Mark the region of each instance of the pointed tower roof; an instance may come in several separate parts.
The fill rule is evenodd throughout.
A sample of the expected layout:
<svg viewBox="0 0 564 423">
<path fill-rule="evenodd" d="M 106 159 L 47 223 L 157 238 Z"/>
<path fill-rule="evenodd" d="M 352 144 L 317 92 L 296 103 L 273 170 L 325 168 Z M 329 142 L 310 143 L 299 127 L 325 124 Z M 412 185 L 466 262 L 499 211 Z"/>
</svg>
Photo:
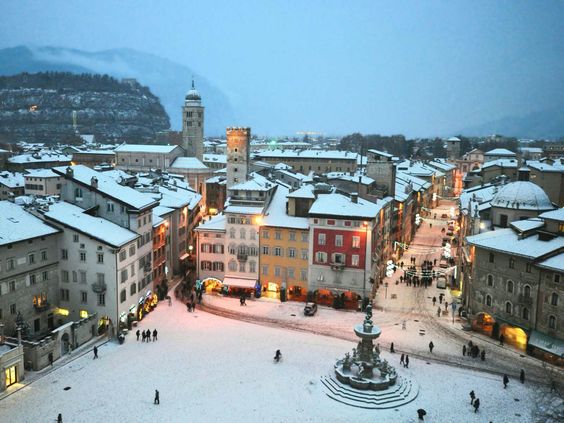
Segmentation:
<svg viewBox="0 0 564 423">
<path fill-rule="evenodd" d="M 185 100 L 188 101 L 201 101 L 201 97 L 199 93 L 195 88 L 194 80 L 192 77 L 192 86 L 191 88 L 186 95 Z"/>
</svg>

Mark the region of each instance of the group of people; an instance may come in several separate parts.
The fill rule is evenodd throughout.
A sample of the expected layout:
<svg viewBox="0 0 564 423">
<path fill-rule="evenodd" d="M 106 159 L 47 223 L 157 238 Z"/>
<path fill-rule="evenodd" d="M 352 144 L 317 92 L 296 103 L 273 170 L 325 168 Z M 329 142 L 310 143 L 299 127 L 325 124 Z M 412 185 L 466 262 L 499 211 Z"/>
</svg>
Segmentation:
<svg viewBox="0 0 564 423">
<path fill-rule="evenodd" d="M 400 360 L 400 364 L 407 368 L 409 367 L 409 355 L 405 354 L 401 354 Z"/>
<path fill-rule="evenodd" d="M 137 341 L 139 341 L 140 335 L 142 336 L 142 342 L 150 342 L 151 340 L 151 333 L 150 329 L 145 330 L 147 331 L 142 331 L 142 332 L 138 329 L 136 332 Z M 154 329 L 152 333 L 152 342 L 157 341 L 157 337 L 158 333 L 156 329 Z"/>
<path fill-rule="evenodd" d="M 466 356 L 474 358 L 480 357 L 482 361 L 485 361 L 485 349 L 480 350 L 480 348 L 470 340 L 468 343 L 468 347 L 465 345 L 463 345 L 462 352 L 463 352 L 463 356 Z"/>
<path fill-rule="evenodd" d="M 473 390 L 470 392 L 471 404 L 474 408 L 476 414 L 480 406 L 480 400 L 478 397 L 477 399 Z"/>
</svg>

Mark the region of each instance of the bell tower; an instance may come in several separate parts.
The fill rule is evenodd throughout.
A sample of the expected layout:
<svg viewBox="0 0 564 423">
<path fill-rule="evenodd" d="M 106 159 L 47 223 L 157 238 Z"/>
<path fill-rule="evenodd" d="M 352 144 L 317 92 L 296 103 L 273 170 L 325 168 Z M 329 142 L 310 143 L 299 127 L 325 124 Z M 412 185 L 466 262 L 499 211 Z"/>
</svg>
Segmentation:
<svg viewBox="0 0 564 423">
<path fill-rule="evenodd" d="M 246 182 L 249 171 L 250 157 L 250 146 L 251 128 L 239 128 L 231 127 L 226 129 L 227 143 L 227 189 L 236 184 Z"/>
<path fill-rule="evenodd" d="M 185 102 L 182 108 L 182 120 L 183 124 L 182 137 L 182 145 L 186 152 L 186 156 L 199 158 L 197 159 L 203 162 L 204 122 L 204 108 L 201 104 L 201 96 L 195 88 L 194 81 L 192 79 L 192 86 L 185 98 Z"/>
</svg>

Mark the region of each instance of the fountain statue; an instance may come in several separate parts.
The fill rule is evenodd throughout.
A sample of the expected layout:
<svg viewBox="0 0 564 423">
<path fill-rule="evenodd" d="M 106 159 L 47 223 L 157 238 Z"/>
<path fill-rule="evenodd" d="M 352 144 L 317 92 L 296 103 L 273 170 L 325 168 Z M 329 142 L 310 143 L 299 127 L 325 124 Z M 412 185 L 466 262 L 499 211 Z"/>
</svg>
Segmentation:
<svg viewBox="0 0 564 423">
<path fill-rule="evenodd" d="M 389 365 L 387 361 L 380 358 L 380 350 L 378 345 L 374 346 L 374 340 L 378 338 L 381 333 L 381 329 L 373 324 L 372 317 L 372 306 L 368 305 L 366 309 L 366 315 L 363 323 L 359 324 L 354 327 L 355 334 L 361 339 L 356 348 L 353 348 L 353 354 L 346 353 L 345 357 L 337 361 L 335 365 L 335 373 L 337 378 L 341 383 L 346 384 L 358 389 L 379 391 L 387 389 L 395 384 L 397 380 L 397 373 L 395 369 Z"/>
</svg>

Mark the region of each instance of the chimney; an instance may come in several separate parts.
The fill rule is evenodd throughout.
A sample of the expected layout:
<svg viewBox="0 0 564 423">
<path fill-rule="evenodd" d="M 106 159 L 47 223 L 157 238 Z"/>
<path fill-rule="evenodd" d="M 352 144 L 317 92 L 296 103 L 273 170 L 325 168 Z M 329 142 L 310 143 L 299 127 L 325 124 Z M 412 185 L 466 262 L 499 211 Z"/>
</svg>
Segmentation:
<svg viewBox="0 0 564 423">
<path fill-rule="evenodd" d="M 358 203 L 358 193 L 356 192 L 354 192 L 350 194 L 350 198 L 353 203 Z"/>
<path fill-rule="evenodd" d="M 94 175 L 91 179 L 91 186 L 94 188 L 98 188 L 98 180 Z"/>
<path fill-rule="evenodd" d="M 66 168 L 66 176 L 70 178 L 73 178 L 74 174 L 74 170 L 70 166 Z"/>
</svg>

